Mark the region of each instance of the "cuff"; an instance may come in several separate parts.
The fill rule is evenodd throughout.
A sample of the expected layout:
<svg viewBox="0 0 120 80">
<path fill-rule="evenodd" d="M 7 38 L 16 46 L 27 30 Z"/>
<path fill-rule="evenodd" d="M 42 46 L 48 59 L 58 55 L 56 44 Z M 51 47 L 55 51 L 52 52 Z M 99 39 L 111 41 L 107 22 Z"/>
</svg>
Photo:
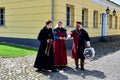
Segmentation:
<svg viewBox="0 0 120 80">
<path fill-rule="evenodd" d="M 86 45 L 88 46 L 92 46 L 90 44 L 90 41 L 86 41 Z"/>
</svg>

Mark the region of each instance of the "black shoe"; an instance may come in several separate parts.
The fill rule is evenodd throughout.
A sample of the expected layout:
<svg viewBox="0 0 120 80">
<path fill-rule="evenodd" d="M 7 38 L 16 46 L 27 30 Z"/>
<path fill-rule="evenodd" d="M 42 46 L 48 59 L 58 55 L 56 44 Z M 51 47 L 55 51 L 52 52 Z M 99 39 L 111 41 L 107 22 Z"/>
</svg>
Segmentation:
<svg viewBox="0 0 120 80">
<path fill-rule="evenodd" d="M 52 69 L 52 72 L 60 72 L 56 69 Z"/>
<path fill-rule="evenodd" d="M 79 69 L 78 65 L 77 67 L 76 65 L 75 69 Z"/>
<path fill-rule="evenodd" d="M 39 68 L 35 71 L 38 72 L 42 71 L 43 70 Z"/>
<path fill-rule="evenodd" d="M 83 71 L 86 69 L 83 68 L 79 68 Z"/>
</svg>

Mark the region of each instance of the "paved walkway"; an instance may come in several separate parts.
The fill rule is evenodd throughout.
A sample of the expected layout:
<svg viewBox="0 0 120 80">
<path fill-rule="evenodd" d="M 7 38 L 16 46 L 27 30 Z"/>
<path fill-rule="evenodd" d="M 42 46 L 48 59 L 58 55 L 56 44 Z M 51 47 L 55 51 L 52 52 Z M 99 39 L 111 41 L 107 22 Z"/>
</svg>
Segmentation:
<svg viewBox="0 0 120 80">
<path fill-rule="evenodd" d="M 71 50 L 68 50 L 68 63 L 67 67 L 59 71 L 61 72 L 57 73 L 51 73 L 50 71 L 36 72 L 36 70 L 37 69 L 33 68 L 34 61 L 36 57 L 36 55 L 29 55 L 24 57 L 14 58 L 4 58 L 0 57 L 0 80 L 120 80 L 120 41 L 114 41 L 116 42 L 99 43 L 92 44 L 96 51 L 96 55 L 94 59 L 92 60 L 86 60 L 85 69 L 85 71 L 77 70 L 73 68 L 75 67 L 73 59 L 69 56 L 71 52 Z"/>
</svg>

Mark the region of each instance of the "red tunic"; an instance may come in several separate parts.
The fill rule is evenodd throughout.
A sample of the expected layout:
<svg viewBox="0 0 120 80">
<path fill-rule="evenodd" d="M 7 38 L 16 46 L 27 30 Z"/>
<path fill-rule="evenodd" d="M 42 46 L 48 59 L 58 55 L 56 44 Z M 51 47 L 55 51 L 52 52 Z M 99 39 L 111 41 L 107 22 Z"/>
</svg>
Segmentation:
<svg viewBox="0 0 120 80">
<path fill-rule="evenodd" d="M 76 58 L 75 59 L 79 58 L 84 59 L 85 58 L 83 54 L 85 47 L 85 43 L 86 41 L 90 41 L 88 34 L 84 29 L 81 29 L 79 32 L 76 30 L 71 31 L 70 34 L 72 38 L 73 36 L 73 40 L 72 53 L 72 58 Z"/>
<path fill-rule="evenodd" d="M 65 66 L 67 63 L 67 56 L 66 45 L 66 41 L 65 40 L 55 39 L 54 42 L 54 62 L 55 66 Z M 58 37 L 62 37 L 66 35 L 66 32 L 61 32 L 57 31 L 59 32 L 55 32 L 55 35 Z"/>
<path fill-rule="evenodd" d="M 78 35 L 73 33 L 72 31 L 70 34 L 72 38 L 73 36 L 73 38 L 72 51 L 72 58 L 77 58 L 77 54 L 78 42 L 79 36 Z"/>
</svg>

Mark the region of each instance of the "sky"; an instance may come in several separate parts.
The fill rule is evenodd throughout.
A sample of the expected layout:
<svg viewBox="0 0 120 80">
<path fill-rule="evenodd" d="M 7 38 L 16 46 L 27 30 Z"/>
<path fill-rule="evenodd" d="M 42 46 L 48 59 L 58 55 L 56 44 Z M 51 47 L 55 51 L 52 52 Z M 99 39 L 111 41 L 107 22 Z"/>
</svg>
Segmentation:
<svg viewBox="0 0 120 80">
<path fill-rule="evenodd" d="M 112 1 L 120 5 L 120 0 L 110 0 Z"/>
</svg>

